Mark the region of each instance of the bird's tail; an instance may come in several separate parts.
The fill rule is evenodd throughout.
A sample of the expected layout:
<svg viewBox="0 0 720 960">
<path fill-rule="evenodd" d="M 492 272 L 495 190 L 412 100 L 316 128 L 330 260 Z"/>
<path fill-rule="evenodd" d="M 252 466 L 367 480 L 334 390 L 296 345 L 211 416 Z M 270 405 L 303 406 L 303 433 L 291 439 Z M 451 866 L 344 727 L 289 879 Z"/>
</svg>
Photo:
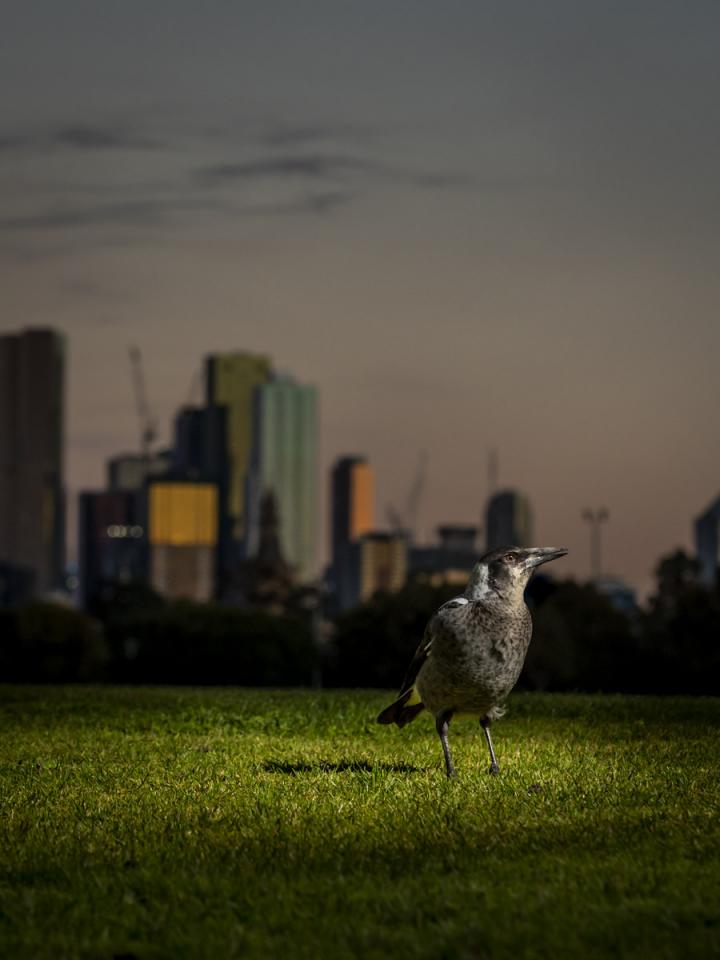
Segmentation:
<svg viewBox="0 0 720 960">
<path fill-rule="evenodd" d="M 414 686 L 403 693 L 391 704 L 381 712 L 377 718 L 377 723 L 388 724 L 394 723 L 401 728 L 413 720 L 425 708 Z"/>
</svg>

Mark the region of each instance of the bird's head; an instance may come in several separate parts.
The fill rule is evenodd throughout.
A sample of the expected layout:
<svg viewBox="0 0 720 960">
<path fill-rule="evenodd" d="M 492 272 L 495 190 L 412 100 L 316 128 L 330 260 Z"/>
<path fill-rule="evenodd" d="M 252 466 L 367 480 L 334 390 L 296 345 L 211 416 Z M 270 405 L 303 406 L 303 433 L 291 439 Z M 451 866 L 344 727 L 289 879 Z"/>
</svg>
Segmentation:
<svg viewBox="0 0 720 960">
<path fill-rule="evenodd" d="M 489 552 L 473 568 L 465 593 L 468 599 L 481 599 L 485 596 L 494 594 L 502 596 L 521 595 L 533 573 L 540 565 L 563 556 L 568 552 L 566 548 L 540 547 L 522 547 L 508 546 Z"/>
</svg>

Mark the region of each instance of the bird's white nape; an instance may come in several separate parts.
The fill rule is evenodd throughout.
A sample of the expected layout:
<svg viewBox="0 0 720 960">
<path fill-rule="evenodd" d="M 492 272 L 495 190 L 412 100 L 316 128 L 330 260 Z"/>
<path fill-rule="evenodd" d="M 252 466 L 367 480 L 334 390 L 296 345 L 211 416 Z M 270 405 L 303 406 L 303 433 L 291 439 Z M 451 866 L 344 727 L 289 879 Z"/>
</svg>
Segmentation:
<svg viewBox="0 0 720 960">
<path fill-rule="evenodd" d="M 473 570 L 467 585 L 464 596 L 467 600 L 474 601 L 481 600 L 491 592 L 489 580 L 489 571 L 487 565 L 483 563 L 478 563 Z"/>
</svg>

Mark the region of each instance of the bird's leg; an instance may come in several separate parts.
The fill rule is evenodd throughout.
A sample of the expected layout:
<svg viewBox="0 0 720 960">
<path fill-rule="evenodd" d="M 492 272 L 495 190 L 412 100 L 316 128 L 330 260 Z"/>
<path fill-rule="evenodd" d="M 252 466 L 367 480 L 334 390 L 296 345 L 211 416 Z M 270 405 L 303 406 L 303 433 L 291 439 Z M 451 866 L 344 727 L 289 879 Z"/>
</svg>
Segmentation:
<svg viewBox="0 0 720 960">
<path fill-rule="evenodd" d="M 491 759 L 490 773 L 494 775 L 499 775 L 500 769 L 495 754 L 490 731 L 491 720 L 486 715 L 480 722 L 483 729 L 489 750 Z"/>
<path fill-rule="evenodd" d="M 440 713 L 436 717 L 436 728 L 441 740 L 445 759 L 447 777 L 452 778 L 456 776 L 456 772 L 452 760 L 448 737 L 449 724 L 454 711 L 448 710 Z"/>
</svg>

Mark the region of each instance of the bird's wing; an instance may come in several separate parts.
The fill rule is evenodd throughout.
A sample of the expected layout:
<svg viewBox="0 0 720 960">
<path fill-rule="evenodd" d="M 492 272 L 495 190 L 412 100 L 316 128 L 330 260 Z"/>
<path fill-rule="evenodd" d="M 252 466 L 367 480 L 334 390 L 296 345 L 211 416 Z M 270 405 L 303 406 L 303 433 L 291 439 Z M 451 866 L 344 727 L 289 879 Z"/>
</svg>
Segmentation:
<svg viewBox="0 0 720 960">
<path fill-rule="evenodd" d="M 434 631 L 433 627 L 435 618 L 440 612 L 464 606 L 469 602 L 466 597 L 460 596 L 449 600 L 439 608 L 428 623 L 422 640 L 417 649 L 405 675 L 400 690 L 399 697 L 411 690 L 414 685 L 420 670 L 430 655 Z"/>
<path fill-rule="evenodd" d="M 429 624 L 424 635 L 407 670 L 401 686 L 399 696 L 402 696 L 413 688 L 419 672 L 426 661 L 430 653 L 432 644 L 432 632 Z"/>
</svg>

